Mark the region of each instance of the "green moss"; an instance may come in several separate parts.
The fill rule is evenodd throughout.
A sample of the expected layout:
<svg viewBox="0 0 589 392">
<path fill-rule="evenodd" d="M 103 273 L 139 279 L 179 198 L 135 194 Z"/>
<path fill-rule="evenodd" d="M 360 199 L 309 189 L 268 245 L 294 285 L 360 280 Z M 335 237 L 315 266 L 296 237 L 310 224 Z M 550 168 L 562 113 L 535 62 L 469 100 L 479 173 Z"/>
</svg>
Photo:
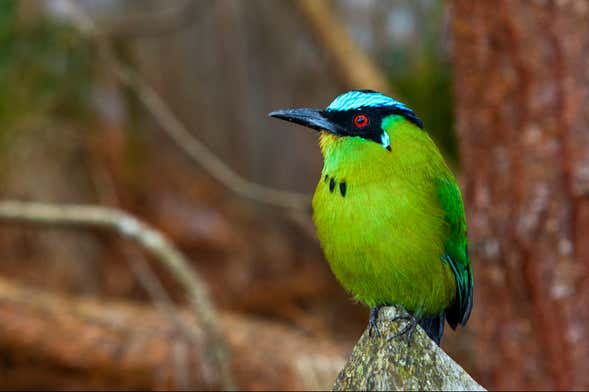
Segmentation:
<svg viewBox="0 0 589 392">
<path fill-rule="evenodd" d="M 90 89 L 94 79 L 95 71 L 94 67 L 95 61 L 92 44 L 83 37 L 73 27 L 53 21 L 42 19 L 33 24 L 19 24 L 17 17 L 17 2 L 13 0 L 2 0 L 0 4 L 0 149 L 5 144 L 20 122 L 32 118 L 58 116 L 71 120 L 82 119 L 87 120 L 90 112 L 89 107 Z"/>
<path fill-rule="evenodd" d="M 455 136 L 454 123 L 452 84 L 453 80 L 452 69 L 446 48 L 445 19 L 444 5 L 442 1 L 435 1 L 411 3 L 418 16 L 415 28 L 419 30 L 410 46 L 396 47 L 379 55 L 380 62 L 389 78 L 394 92 L 406 102 L 418 115 L 423 121 L 426 129 L 432 136 L 454 166 L 458 163 L 457 141 Z"/>
</svg>

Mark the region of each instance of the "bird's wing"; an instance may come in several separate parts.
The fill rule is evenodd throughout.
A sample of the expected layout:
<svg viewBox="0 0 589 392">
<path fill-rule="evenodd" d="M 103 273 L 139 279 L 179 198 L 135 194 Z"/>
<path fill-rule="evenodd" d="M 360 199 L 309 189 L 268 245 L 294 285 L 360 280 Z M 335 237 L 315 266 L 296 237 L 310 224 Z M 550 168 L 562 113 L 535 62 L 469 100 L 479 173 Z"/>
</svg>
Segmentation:
<svg viewBox="0 0 589 392">
<path fill-rule="evenodd" d="M 460 191 L 456 182 L 453 178 L 441 177 L 438 182 L 437 187 L 440 204 L 445 214 L 445 218 L 450 227 L 450 234 L 445 246 L 445 253 L 442 258 L 443 262 L 447 262 L 451 268 L 455 277 L 457 285 L 457 293 L 455 301 L 446 309 L 446 315 L 448 322 L 453 329 L 459 324 L 465 325 L 468 320 L 472 308 L 473 298 L 473 278 L 470 260 L 468 254 L 466 223 L 462 198 Z"/>
</svg>

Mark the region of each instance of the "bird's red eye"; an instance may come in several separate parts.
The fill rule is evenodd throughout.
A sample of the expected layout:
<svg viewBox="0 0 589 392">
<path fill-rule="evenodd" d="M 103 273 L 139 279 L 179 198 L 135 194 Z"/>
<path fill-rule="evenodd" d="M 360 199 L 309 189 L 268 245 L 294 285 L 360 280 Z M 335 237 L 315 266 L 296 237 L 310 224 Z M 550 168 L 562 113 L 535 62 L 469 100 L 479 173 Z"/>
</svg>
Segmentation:
<svg viewBox="0 0 589 392">
<path fill-rule="evenodd" d="M 357 128 L 362 128 L 368 125 L 369 121 L 368 117 L 364 114 L 357 114 L 354 118 L 353 120 L 354 124 Z"/>
</svg>

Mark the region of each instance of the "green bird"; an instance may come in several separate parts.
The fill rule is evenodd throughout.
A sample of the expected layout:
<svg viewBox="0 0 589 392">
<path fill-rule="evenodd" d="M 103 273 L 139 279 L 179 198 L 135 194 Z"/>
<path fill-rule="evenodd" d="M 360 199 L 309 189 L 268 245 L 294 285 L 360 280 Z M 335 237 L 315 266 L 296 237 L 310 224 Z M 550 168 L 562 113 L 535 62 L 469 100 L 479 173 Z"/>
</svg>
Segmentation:
<svg viewBox="0 0 589 392">
<path fill-rule="evenodd" d="M 370 307 L 369 332 L 377 331 L 378 310 L 385 305 L 400 305 L 412 315 L 404 329 L 395 336 L 404 335 L 410 339 L 417 324 L 421 325 L 430 337 L 439 344 L 444 331 L 444 319 L 454 330 L 458 324 L 465 325 L 469 317 L 473 301 L 473 276 L 467 248 L 467 232 L 462 197 L 455 178 L 435 144 L 423 128 L 422 122 L 411 109 L 397 100 L 371 90 L 353 90 L 336 97 L 325 110 L 301 108 L 273 111 L 270 116 L 305 126 L 319 131 L 319 143 L 325 162 L 313 199 L 313 218 L 322 249 L 333 273 L 341 284 L 354 298 Z"/>
</svg>

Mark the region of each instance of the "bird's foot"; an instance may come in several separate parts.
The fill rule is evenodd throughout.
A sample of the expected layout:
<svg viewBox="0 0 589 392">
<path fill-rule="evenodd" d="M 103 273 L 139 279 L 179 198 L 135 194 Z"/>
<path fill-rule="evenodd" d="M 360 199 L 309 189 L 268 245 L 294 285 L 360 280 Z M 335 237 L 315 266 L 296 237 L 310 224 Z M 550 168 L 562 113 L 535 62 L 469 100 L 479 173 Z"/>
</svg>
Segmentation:
<svg viewBox="0 0 589 392">
<path fill-rule="evenodd" d="M 420 321 L 414 316 L 409 314 L 404 314 L 396 317 L 391 320 L 394 321 L 407 321 L 406 325 L 399 331 L 392 335 L 387 338 L 387 342 L 397 338 L 402 338 L 409 346 L 412 341 L 413 335 Z"/>
<path fill-rule="evenodd" d="M 370 314 L 369 318 L 368 327 L 369 337 L 377 336 L 380 337 L 381 335 L 380 331 L 378 327 L 378 318 L 379 312 L 382 307 L 383 306 L 377 306 L 370 309 Z"/>
</svg>

